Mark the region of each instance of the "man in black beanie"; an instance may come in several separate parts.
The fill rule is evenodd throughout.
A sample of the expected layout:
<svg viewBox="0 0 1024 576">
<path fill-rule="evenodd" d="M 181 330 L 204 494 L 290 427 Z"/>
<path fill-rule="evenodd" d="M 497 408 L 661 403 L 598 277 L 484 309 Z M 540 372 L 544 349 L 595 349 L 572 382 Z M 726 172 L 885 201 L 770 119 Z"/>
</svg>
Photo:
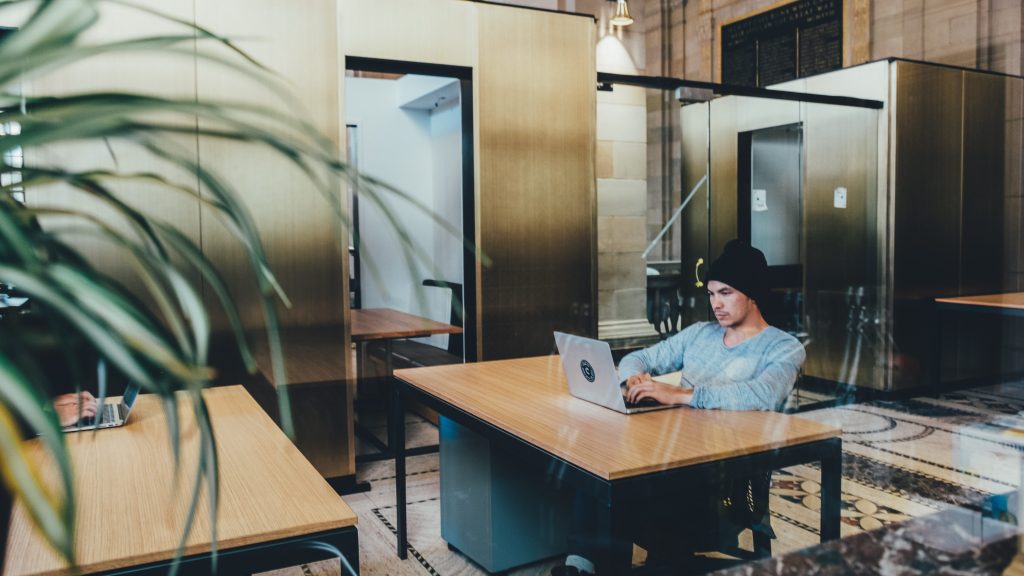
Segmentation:
<svg viewBox="0 0 1024 576">
<path fill-rule="evenodd" d="M 619 364 L 619 376 L 627 381 L 629 400 L 635 402 L 648 397 L 665 404 L 685 404 L 697 408 L 737 410 L 780 410 L 788 397 L 805 356 L 802 345 L 791 335 L 767 324 L 759 307 L 767 292 L 766 279 L 767 263 L 763 253 L 740 240 L 731 240 L 722 255 L 710 265 L 707 287 L 715 322 L 697 322 L 653 347 L 628 354 Z M 641 516 L 637 538 L 648 551 L 649 564 L 654 558 L 671 563 L 685 560 L 702 535 L 693 520 L 716 512 L 699 507 L 709 499 L 695 499 L 689 494 L 677 494 L 673 499 L 658 502 Z M 631 554 L 632 543 L 592 541 L 586 538 L 586 504 L 577 502 L 574 536 L 570 538 L 571 553 L 565 563 L 552 571 L 553 576 L 608 573 L 607 565 Z M 651 376 L 681 371 L 679 386 L 656 381 Z M 690 523 L 678 523 L 681 518 L 692 518 Z M 673 533 L 668 525 L 683 533 Z"/>
<path fill-rule="evenodd" d="M 732 240 L 727 244 L 723 253 L 710 267 L 707 284 L 708 294 L 716 322 L 698 322 L 653 347 L 627 355 L 620 364 L 620 377 L 627 380 L 628 396 L 631 401 L 652 398 L 662 403 L 690 405 L 694 407 L 739 410 L 780 410 L 789 395 L 806 354 L 798 341 L 787 333 L 767 324 L 759 307 L 767 293 L 766 281 L 767 263 L 763 253 L 739 240 Z M 651 376 L 680 370 L 682 374 L 679 387 L 654 381 Z"/>
</svg>

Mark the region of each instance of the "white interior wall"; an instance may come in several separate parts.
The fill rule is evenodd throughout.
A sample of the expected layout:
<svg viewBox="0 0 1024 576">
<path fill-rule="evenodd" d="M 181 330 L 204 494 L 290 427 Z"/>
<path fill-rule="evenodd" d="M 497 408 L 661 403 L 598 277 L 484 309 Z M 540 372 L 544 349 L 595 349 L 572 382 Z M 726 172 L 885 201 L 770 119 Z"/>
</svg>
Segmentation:
<svg viewBox="0 0 1024 576">
<path fill-rule="evenodd" d="M 431 134 L 433 142 L 434 172 L 433 176 L 434 198 L 433 208 L 438 216 L 459 230 L 463 231 L 462 218 L 463 197 L 462 182 L 462 109 L 457 101 L 437 109 L 431 113 Z M 438 274 L 437 279 L 464 284 L 463 249 L 461 239 L 453 235 L 440 226 L 434 226 L 434 263 Z M 432 318 L 447 322 L 450 318 L 450 296 L 448 290 L 426 289 Z M 430 338 L 433 344 L 440 347 L 447 347 L 448 335 L 440 335 Z"/>
<path fill-rule="evenodd" d="M 359 168 L 364 174 L 378 178 L 410 195 L 461 231 L 462 204 L 461 107 L 452 103 L 432 110 L 400 108 L 399 103 L 409 100 L 397 81 L 382 78 L 346 78 L 346 123 L 358 126 Z M 418 259 L 413 267 L 406 265 L 401 242 L 382 208 L 364 200 L 359 203 L 362 269 L 360 270 L 363 308 L 388 307 L 446 322 L 449 318 L 450 302 L 448 290 L 422 287 L 422 280 L 429 278 L 463 283 L 461 238 L 451 235 L 421 210 L 398 198 L 391 198 L 386 203 L 426 259 Z M 447 346 L 447 335 L 423 340 L 440 347 Z"/>
<path fill-rule="evenodd" d="M 430 153 L 431 145 L 429 115 L 426 111 L 401 109 L 397 107 L 397 81 L 368 78 L 347 78 L 345 87 L 346 123 L 357 126 L 359 167 L 363 174 L 375 177 L 413 196 L 428 206 L 433 204 L 433 161 Z M 388 307 L 416 314 L 427 312 L 412 296 L 411 285 L 421 282 L 424 264 L 421 260 L 412 270 L 405 264 L 401 239 L 389 223 L 385 208 L 389 209 L 408 233 L 413 244 L 428 255 L 433 255 L 433 238 L 430 217 L 398 198 L 387 197 L 383 206 L 374 205 L 363 196 L 359 203 L 362 304 L 366 308 Z"/>
</svg>

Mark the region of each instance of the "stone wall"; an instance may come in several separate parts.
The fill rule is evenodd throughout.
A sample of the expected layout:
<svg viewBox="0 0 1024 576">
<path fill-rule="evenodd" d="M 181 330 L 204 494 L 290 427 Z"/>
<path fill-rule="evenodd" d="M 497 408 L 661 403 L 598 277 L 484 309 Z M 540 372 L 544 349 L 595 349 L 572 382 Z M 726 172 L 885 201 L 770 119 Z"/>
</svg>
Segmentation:
<svg viewBox="0 0 1024 576">
<path fill-rule="evenodd" d="M 1024 34 L 1024 11 L 1019 0 L 845 0 L 844 33 L 844 62 L 846 66 L 892 57 L 920 60 L 1019 75 L 1024 74 Z M 648 72 L 700 80 L 720 81 L 719 27 L 724 23 L 781 4 L 776 0 L 631 0 L 631 8 L 637 12 L 642 5 L 648 23 L 646 48 Z"/>
</svg>

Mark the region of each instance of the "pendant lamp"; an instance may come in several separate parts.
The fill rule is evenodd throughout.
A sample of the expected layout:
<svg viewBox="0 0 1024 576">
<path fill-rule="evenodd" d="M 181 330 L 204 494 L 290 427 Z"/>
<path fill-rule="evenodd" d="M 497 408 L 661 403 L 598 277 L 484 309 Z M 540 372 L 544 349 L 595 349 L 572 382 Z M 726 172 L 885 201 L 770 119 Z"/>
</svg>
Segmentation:
<svg viewBox="0 0 1024 576">
<path fill-rule="evenodd" d="M 610 21 L 611 25 L 622 26 L 627 26 L 633 24 L 634 20 L 630 15 L 626 0 L 617 0 L 616 12 L 614 16 Z"/>
</svg>

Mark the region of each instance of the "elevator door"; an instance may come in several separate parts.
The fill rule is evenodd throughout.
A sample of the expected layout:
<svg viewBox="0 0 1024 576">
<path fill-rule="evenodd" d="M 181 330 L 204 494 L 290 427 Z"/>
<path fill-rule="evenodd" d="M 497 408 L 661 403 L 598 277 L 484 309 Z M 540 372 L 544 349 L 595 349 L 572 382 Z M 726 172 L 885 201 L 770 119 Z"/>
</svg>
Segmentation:
<svg viewBox="0 0 1024 576">
<path fill-rule="evenodd" d="M 739 236 L 764 253 L 769 267 L 769 283 L 771 291 L 767 301 L 759 304 L 769 323 L 792 333 L 803 332 L 803 249 L 802 245 L 803 195 L 803 132 L 801 124 L 796 123 L 739 133 L 738 200 L 738 226 Z"/>
</svg>

